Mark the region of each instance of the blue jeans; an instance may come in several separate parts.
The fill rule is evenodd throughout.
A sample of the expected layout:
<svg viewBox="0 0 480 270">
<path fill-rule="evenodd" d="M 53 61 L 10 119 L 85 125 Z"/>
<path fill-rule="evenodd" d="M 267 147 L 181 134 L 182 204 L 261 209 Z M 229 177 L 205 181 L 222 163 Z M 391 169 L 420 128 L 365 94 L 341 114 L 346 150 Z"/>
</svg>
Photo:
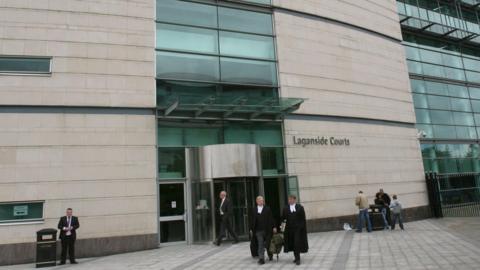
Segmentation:
<svg viewBox="0 0 480 270">
<path fill-rule="evenodd" d="M 395 228 L 396 222 L 398 220 L 400 227 L 403 230 L 404 229 L 402 219 L 402 217 L 400 213 L 396 214 L 394 212 L 393 216 L 392 225 L 392 230 L 396 229 Z"/>
<path fill-rule="evenodd" d="M 384 228 L 389 228 L 389 226 L 386 216 L 387 210 L 384 206 L 381 210 L 381 212 L 384 224 Z"/>
<path fill-rule="evenodd" d="M 357 231 L 360 232 L 362 231 L 363 225 L 365 222 L 365 218 L 367 221 L 367 231 L 370 232 L 372 231 L 372 228 L 369 216 L 368 209 L 368 208 L 364 209 L 360 209 L 357 223 Z"/>
</svg>

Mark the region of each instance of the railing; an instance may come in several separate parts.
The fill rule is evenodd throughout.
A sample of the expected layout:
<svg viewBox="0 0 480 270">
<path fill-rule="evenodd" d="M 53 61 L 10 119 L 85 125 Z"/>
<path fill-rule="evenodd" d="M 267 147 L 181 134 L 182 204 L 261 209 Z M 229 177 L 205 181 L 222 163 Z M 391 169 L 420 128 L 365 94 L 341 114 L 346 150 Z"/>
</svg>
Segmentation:
<svg viewBox="0 0 480 270">
<path fill-rule="evenodd" d="M 427 173 L 426 178 L 430 204 L 432 212 L 435 217 L 455 217 L 480 216 L 480 173 L 445 174 Z"/>
</svg>

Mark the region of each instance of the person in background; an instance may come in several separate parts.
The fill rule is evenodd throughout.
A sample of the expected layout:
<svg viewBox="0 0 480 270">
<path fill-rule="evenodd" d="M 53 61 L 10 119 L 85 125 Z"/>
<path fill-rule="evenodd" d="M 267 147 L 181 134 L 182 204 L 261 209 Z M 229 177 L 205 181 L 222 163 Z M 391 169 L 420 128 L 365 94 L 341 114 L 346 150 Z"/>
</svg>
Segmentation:
<svg viewBox="0 0 480 270">
<path fill-rule="evenodd" d="M 380 212 L 381 212 L 384 224 L 384 230 L 390 229 L 389 224 L 386 218 L 387 208 L 389 208 L 389 204 L 386 204 L 379 193 L 377 193 L 377 196 L 374 201 L 376 205 L 378 205 L 380 208 Z"/>
<path fill-rule="evenodd" d="M 217 238 L 214 242 L 215 245 L 220 246 L 222 239 L 222 238 L 226 236 L 226 232 L 227 230 L 234 239 L 234 243 L 238 243 L 238 237 L 235 233 L 232 227 L 232 223 L 231 221 L 233 214 L 233 208 L 230 201 L 228 200 L 226 191 L 221 191 L 219 195 L 220 199 L 220 205 L 218 209 L 220 216 L 220 232 Z"/>
<path fill-rule="evenodd" d="M 251 239 L 251 252 L 253 257 L 259 257 L 258 264 L 265 264 L 265 248 L 267 251 L 270 262 L 274 256 L 269 251 L 270 242 L 274 233 L 276 233 L 275 223 L 271 209 L 265 205 L 263 196 L 258 196 L 256 199 L 257 206 L 253 209 L 252 214 L 250 227 Z"/>
<path fill-rule="evenodd" d="M 397 196 L 398 195 L 393 195 L 393 200 L 390 205 L 389 207 L 392 209 L 393 217 L 391 229 L 394 230 L 395 228 L 397 218 L 398 219 L 401 230 L 404 230 L 404 228 L 401 215 L 402 208 L 402 204 L 398 201 Z"/>
<path fill-rule="evenodd" d="M 75 251 L 76 231 L 80 226 L 79 222 L 77 217 L 72 215 L 72 208 L 67 208 L 66 212 L 66 216 L 61 217 L 59 221 L 57 226 L 60 231 L 59 237 L 61 240 L 61 258 L 60 265 L 64 265 L 66 262 L 67 251 L 68 252 L 69 258 L 71 264 L 77 264 L 75 257 Z"/>
<path fill-rule="evenodd" d="M 377 195 L 380 195 L 381 199 L 384 201 L 387 206 L 389 206 L 391 202 L 391 200 L 390 196 L 386 193 L 384 192 L 383 188 L 380 188 L 378 193 L 376 195 L 377 198 Z M 387 207 L 386 210 L 386 219 L 389 225 L 391 225 L 391 212 L 389 207 Z"/>
<path fill-rule="evenodd" d="M 356 232 L 361 233 L 363 225 L 366 218 L 367 224 L 367 231 L 370 232 L 372 231 L 372 228 L 370 220 L 368 211 L 369 207 L 368 198 L 362 193 L 364 192 L 360 190 L 355 200 L 355 205 L 359 207 L 359 212 Z"/>
<path fill-rule="evenodd" d="M 303 206 L 297 203 L 295 194 L 288 196 L 288 204 L 283 210 L 282 218 L 285 222 L 284 241 L 284 252 L 287 253 L 293 250 L 295 259 L 294 262 L 296 265 L 300 265 L 300 253 L 307 253 L 309 248 L 308 244 L 306 224 L 306 215 Z"/>
</svg>

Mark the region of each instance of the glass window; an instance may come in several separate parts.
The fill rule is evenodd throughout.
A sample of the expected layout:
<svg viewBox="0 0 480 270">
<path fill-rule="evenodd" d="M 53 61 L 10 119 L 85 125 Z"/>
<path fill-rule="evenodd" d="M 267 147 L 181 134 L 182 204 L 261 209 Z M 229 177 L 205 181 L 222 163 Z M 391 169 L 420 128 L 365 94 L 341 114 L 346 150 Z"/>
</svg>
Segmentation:
<svg viewBox="0 0 480 270">
<path fill-rule="evenodd" d="M 159 169 L 158 177 L 162 179 L 170 179 L 181 178 L 185 177 L 185 148 L 158 148 L 158 171 Z"/>
<path fill-rule="evenodd" d="M 463 60 L 465 68 L 466 69 L 472 70 L 475 71 L 480 71 L 480 61 L 464 57 Z"/>
<path fill-rule="evenodd" d="M 50 66 L 51 58 L 37 58 L 31 57 L 33 58 L 23 57 L 10 57 L 0 56 L 0 73 L 13 73 L 42 74 L 46 74 L 50 73 Z"/>
<path fill-rule="evenodd" d="M 253 141 L 251 129 L 244 125 L 232 124 L 230 124 L 225 127 L 224 132 L 224 142 L 227 143 L 253 143 Z"/>
<path fill-rule="evenodd" d="M 441 158 L 445 158 L 454 157 L 455 148 L 454 145 L 450 144 L 437 144 L 435 148 L 436 152 L 436 157 Z"/>
<path fill-rule="evenodd" d="M 430 118 L 428 111 L 429 110 L 421 109 L 416 109 L 415 111 L 417 123 L 431 123 Z"/>
<path fill-rule="evenodd" d="M 423 74 L 428 76 L 437 77 L 445 77 L 444 68 L 441 66 L 439 66 L 431 64 L 422 63 L 422 66 Z"/>
<path fill-rule="evenodd" d="M 430 81 L 425 81 L 425 84 L 426 92 L 430 94 L 443 95 L 448 95 L 448 88 L 446 84 Z"/>
<path fill-rule="evenodd" d="M 456 98 L 452 98 L 450 99 L 451 103 L 451 106 L 452 110 L 461 111 L 471 112 L 472 111 L 470 101 L 469 99 L 462 99 Z"/>
<path fill-rule="evenodd" d="M 242 57 L 254 58 L 269 59 L 274 60 L 275 58 L 274 42 L 272 37 L 268 37 L 255 35 L 245 34 L 230 32 L 220 31 L 220 51 L 221 55 L 226 55 Z"/>
<path fill-rule="evenodd" d="M 458 172 L 457 163 L 456 164 L 456 159 L 439 159 L 437 160 L 439 169 L 439 173 L 454 173 Z"/>
<path fill-rule="evenodd" d="M 456 112 L 453 112 L 454 122 L 457 125 L 474 126 L 474 122 L 473 115 L 472 113 Z"/>
<path fill-rule="evenodd" d="M 468 71 L 464 72 L 466 73 L 467 81 L 471 82 L 480 83 L 480 73 L 478 72 Z"/>
<path fill-rule="evenodd" d="M 423 74 L 422 68 L 422 64 L 419 62 L 418 62 L 407 60 L 408 70 L 410 73 L 419 74 Z"/>
<path fill-rule="evenodd" d="M 424 49 L 420 49 L 420 53 L 422 61 L 425 62 L 436 64 L 443 64 L 442 61 L 442 54 L 432 51 Z"/>
<path fill-rule="evenodd" d="M 456 137 L 456 131 L 454 126 L 448 126 L 434 125 L 433 128 L 433 130 L 435 138 L 450 139 L 455 139 Z"/>
<path fill-rule="evenodd" d="M 429 105 L 429 108 L 434 109 L 450 110 L 451 109 L 450 102 L 450 98 L 446 97 L 430 95 L 427 96 L 427 97 Z"/>
<path fill-rule="evenodd" d="M 273 31 L 271 14 L 255 12 L 243 10 L 227 8 L 223 7 L 218 8 L 219 25 L 220 29 L 238 31 L 250 33 L 254 33 L 272 35 Z"/>
<path fill-rule="evenodd" d="M 219 81 L 219 74 L 218 57 L 198 55 L 157 51 L 156 65 L 157 77 L 165 79 L 184 79 L 189 80 L 212 81 Z"/>
<path fill-rule="evenodd" d="M 425 83 L 423 80 L 418 80 L 412 79 L 410 80 L 411 86 L 412 93 L 413 92 L 420 93 L 424 93 L 426 92 L 426 88 Z"/>
<path fill-rule="evenodd" d="M 280 125 L 266 125 L 262 127 L 258 126 L 257 126 L 253 128 L 253 135 L 254 143 L 257 144 L 265 146 L 271 146 L 275 145 L 282 146 L 283 144 L 282 134 L 282 130 Z"/>
<path fill-rule="evenodd" d="M 430 113 L 430 115 L 432 123 L 437 124 L 454 125 L 452 112 L 448 111 L 431 110 Z"/>
<path fill-rule="evenodd" d="M 480 113 L 480 101 L 476 100 L 471 100 L 472 106 L 472 110 L 475 112 Z"/>
<path fill-rule="evenodd" d="M 469 95 L 467 87 L 460 85 L 448 84 L 448 91 L 449 95 L 454 97 L 469 98 Z"/>
<path fill-rule="evenodd" d="M 458 126 L 456 127 L 457 137 L 459 139 L 476 139 L 477 137 L 476 131 L 474 127 L 468 127 Z"/>
<path fill-rule="evenodd" d="M 225 82 L 245 83 L 267 85 L 277 85 L 276 66 L 274 62 L 258 61 L 251 60 L 235 59 L 231 58 L 221 57 L 221 80 Z"/>
<path fill-rule="evenodd" d="M 443 59 L 443 64 L 447 66 L 458 68 L 463 68 L 462 59 L 461 57 L 456 56 L 448 54 L 441 54 L 441 56 Z"/>
<path fill-rule="evenodd" d="M 208 145 L 217 144 L 221 143 L 221 133 L 220 128 L 216 127 L 188 127 L 184 129 L 185 135 L 185 142 L 187 146 L 201 146 Z"/>
<path fill-rule="evenodd" d="M 271 4 L 271 0 L 239 0 L 237 1 L 244 2 L 248 2 L 260 4 L 270 5 Z"/>
<path fill-rule="evenodd" d="M 474 118 L 476 126 L 480 126 L 480 114 L 474 114 Z"/>
<path fill-rule="evenodd" d="M 427 97 L 426 95 L 420 94 L 413 94 L 413 99 L 415 108 L 428 108 Z"/>
<path fill-rule="evenodd" d="M 44 202 L 2 202 L 0 205 L 0 223 L 21 222 L 32 221 L 36 221 L 43 220 L 43 206 Z"/>
<path fill-rule="evenodd" d="M 261 153 L 262 165 L 263 175 L 273 175 L 284 174 L 285 172 L 284 162 L 283 155 L 283 148 L 279 147 L 262 147 L 261 149 Z"/>
<path fill-rule="evenodd" d="M 480 99 L 480 88 L 476 88 L 470 87 L 469 88 L 470 97 L 474 99 Z"/>
<path fill-rule="evenodd" d="M 417 124 L 416 126 L 417 130 L 424 133 L 425 134 L 425 138 L 433 138 L 433 129 L 432 125 L 421 124 Z"/>
<path fill-rule="evenodd" d="M 407 59 L 419 61 L 421 61 L 419 49 L 415 47 L 407 46 L 405 46 L 406 53 Z"/>
<path fill-rule="evenodd" d="M 458 69 L 454 68 L 444 67 L 443 70 L 444 68 L 445 77 L 454 80 L 460 80 L 464 81 L 465 79 L 465 74 L 463 69 Z"/>
<path fill-rule="evenodd" d="M 183 1 L 171 0 L 156 0 L 156 16 L 159 21 L 200 26 L 210 27 L 217 28 L 217 8 L 212 5 L 206 5 Z"/>
<path fill-rule="evenodd" d="M 171 127 L 163 126 L 159 125 L 158 128 L 157 134 L 158 140 L 158 145 L 161 146 L 182 146 L 184 145 L 183 140 L 183 132 L 182 128 L 178 127 Z"/>
<path fill-rule="evenodd" d="M 218 32 L 214 30 L 182 26 L 173 25 L 157 23 L 157 27 L 156 48 L 160 49 L 175 50 L 194 52 L 218 54 Z"/>
</svg>

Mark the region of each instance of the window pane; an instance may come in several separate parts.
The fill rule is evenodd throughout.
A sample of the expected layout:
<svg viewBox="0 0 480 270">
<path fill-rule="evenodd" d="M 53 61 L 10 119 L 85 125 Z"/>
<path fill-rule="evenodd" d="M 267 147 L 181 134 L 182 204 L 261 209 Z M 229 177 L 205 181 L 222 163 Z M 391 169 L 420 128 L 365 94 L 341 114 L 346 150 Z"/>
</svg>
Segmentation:
<svg viewBox="0 0 480 270">
<path fill-rule="evenodd" d="M 430 111 L 430 115 L 432 123 L 437 124 L 445 124 L 449 125 L 453 124 L 453 121 L 452 112 L 448 111 L 444 111 L 432 110 Z"/>
<path fill-rule="evenodd" d="M 161 78 L 194 80 L 209 81 L 218 81 L 219 77 L 218 57 L 196 55 L 179 53 L 163 52 L 157 52 L 157 61 L 156 65 L 157 77 Z"/>
<path fill-rule="evenodd" d="M 253 33 L 266 34 L 271 35 L 273 30 L 271 14 L 262 13 L 228 8 L 222 7 L 218 8 L 219 16 L 219 28 L 227 30 L 232 30 Z"/>
<path fill-rule="evenodd" d="M 269 37 L 255 35 L 243 34 L 230 32 L 220 31 L 220 53 L 223 55 L 227 55 L 252 58 L 275 59 L 275 54 L 273 38 Z"/>
<path fill-rule="evenodd" d="M 476 100 L 471 100 L 472 108 L 473 111 L 479 113 L 480 113 L 480 101 Z"/>
<path fill-rule="evenodd" d="M 157 27 L 156 48 L 163 49 L 207 53 L 218 54 L 218 31 L 191 27 L 162 24 L 158 23 Z"/>
<path fill-rule="evenodd" d="M 244 2 L 248 2 L 262 4 L 269 5 L 271 4 L 271 0 L 239 0 L 237 1 Z"/>
<path fill-rule="evenodd" d="M 457 126 L 456 128 L 457 134 L 457 138 L 460 139 L 476 139 L 477 137 L 476 131 L 474 127 L 467 127 Z"/>
<path fill-rule="evenodd" d="M 425 138 L 433 138 L 433 129 L 432 125 L 418 124 L 417 123 L 416 127 L 419 132 L 423 132 L 425 134 Z"/>
<path fill-rule="evenodd" d="M 407 61 L 408 69 L 409 73 L 419 74 L 423 74 L 422 68 L 422 64 L 420 62 L 416 62 L 408 60 Z"/>
<path fill-rule="evenodd" d="M 282 146 L 283 144 L 281 125 L 266 125 L 262 127 L 254 127 L 253 129 L 253 133 L 254 143 L 257 144 L 265 146 L 271 146 L 275 145 Z"/>
<path fill-rule="evenodd" d="M 456 131 L 454 126 L 445 126 L 435 125 L 433 126 L 434 134 L 435 138 L 451 139 L 455 139 L 456 137 Z"/>
<path fill-rule="evenodd" d="M 464 57 L 463 59 L 465 67 L 465 69 L 467 69 L 475 71 L 480 71 L 480 61 Z"/>
<path fill-rule="evenodd" d="M 171 127 L 159 126 L 158 129 L 158 135 L 157 133 L 158 141 L 158 145 L 161 146 L 182 146 L 183 144 L 183 133 L 182 128 L 178 127 Z"/>
<path fill-rule="evenodd" d="M 41 220 L 43 217 L 43 202 L 12 202 L 10 203 L 0 203 L 0 223 L 9 222 L 16 222 L 36 220 Z"/>
<path fill-rule="evenodd" d="M 448 92 L 450 96 L 465 98 L 469 98 L 468 90 L 467 87 L 459 85 L 448 84 Z"/>
<path fill-rule="evenodd" d="M 443 95 L 448 95 L 448 88 L 446 84 L 439 83 L 430 81 L 425 81 L 426 92 L 430 94 Z"/>
<path fill-rule="evenodd" d="M 273 175 L 284 174 L 285 172 L 284 165 L 283 152 L 283 148 L 279 147 L 271 148 L 266 148 L 262 147 L 261 149 L 261 153 L 262 165 L 263 175 Z"/>
<path fill-rule="evenodd" d="M 476 99 L 480 99 L 480 88 L 476 88 L 470 87 L 469 88 L 470 97 Z"/>
<path fill-rule="evenodd" d="M 246 83 L 266 85 L 277 85 L 276 66 L 274 62 L 247 60 L 229 58 L 221 57 L 221 80 L 225 82 Z"/>
<path fill-rule="evenodd" d="M 455 159 L 438 159 L 437 162 L 438 162 L 439 172 L 442 173 L 454 173 L 458 172 L 457 164 Z"/>
<path fill-rule="evenodd" d="M 422 66 L 423 74 L 426 75 L 434 77 L 445 77 L 444 68 L 441 66 L 439 66 L 431 64 L 422 63 Z"/>
<path fill-rule="evenodd" d="M 457 69 L 455 68 L 443 67 L 446 78 L 448 78 L 454 80 L 465 80 L 465 74 L 463 69 Z"/>
<path fill-rule="evenodd" d="M 180 1 L 174 0 L 157 0 L 156 3 L 157 20 L 167 22 L 200 26 L 212 27 L 217 28 L 217 16 L 216 7 L 211 5 L 206 5 L 189 2 Z"/>
<path fill-rule="evenodd" d="M 416 108 L 428 108 L 427 97 L 426 95 L 420 94 L 413 94 L 413 99 L 415 107 Z"/>
<path fill-rule="evenodd" d="M 252 133 L 250 129 L 243 125 L 239 125 L 231 124 L 227 126 L 226 126 L 224 130 L 224 139 L 225 143 L 253 143 Z"/>
<path fill-rule="evenodd" d="M 428 111 L 429 110 L 421 109 L 416 109 L 415 111 L 417 123 L 427 123 L 425 124 L 431 123 L 430 118 Z"/>
<path fill-rule="evenodd" d="M 185 142 L 187 146 L 202 146 L 206 145 L 219 144 L 221 135 L 220 128 L 212 127 L 203 128 L 199 127 L 189 127 L 185 129 Z"/>
<path fill-rule="evenodd" d="M 185 177 L 185 148 L 158 148 L 158 165 L 159 175 L 158 173 L 159 178 L 168 179 L 182 178 Z"/>
<path fill-rule="evenodd" d="M 406 53 L 407 59 L 421 61 L 419 49 L 415 47 L 405 46 Z"/>
<path fill-rule="evenodd" d="M 442 56 L 440 53 L 428 50 L 422 49 L 420 49 L 420 53 L 422 61 L 425 62 L 436 64 L 442 64 Z"/>
<path fill-rule="evenodd" d="M 480 74 L 479 72 L 467 71 L 466 70 L 467 81 L 472 82 L 480 83 Z"/>
<path fill-rule="evenodd" d="M 451 98 L 438 96 L 428 95 L 427 97 L 429 105 L 429 108 L 434 109 L 438 109 L 449 110 L 451 109 L 450 104 L 450 99 Z"/>
<path fill-rule="evenodd" d="M 410 79 L 411 84 L 411 88 L 412 92 L 421 93 L 425 93 L 426 91 L 425 82 L 422 80 L 416 80 L 412 79 L 411 81 Z"/>
<path fill-rule="evenodd" d="M 0 57 L 0 73 L 31 73 L 35 74 L 40 73 L 50 73 L 50 64 L 51 58 L 37 58 L 15 57 Z"/>
<path fill-rule="evenodd" d="M 470 100 L 466 99 L 451 98 L 450 100 L 451 102 L 451 106 L 452 110 L 461 111 L 471 112 L 471 107 Z"/>
<path fill-rule="evenodd" d="M 454 112 L 453 111 L 454 123 L 457 125 L 463 125 L 470 126 L 474 126 L 473 114 L 472 113 Z"/>
</svg>

